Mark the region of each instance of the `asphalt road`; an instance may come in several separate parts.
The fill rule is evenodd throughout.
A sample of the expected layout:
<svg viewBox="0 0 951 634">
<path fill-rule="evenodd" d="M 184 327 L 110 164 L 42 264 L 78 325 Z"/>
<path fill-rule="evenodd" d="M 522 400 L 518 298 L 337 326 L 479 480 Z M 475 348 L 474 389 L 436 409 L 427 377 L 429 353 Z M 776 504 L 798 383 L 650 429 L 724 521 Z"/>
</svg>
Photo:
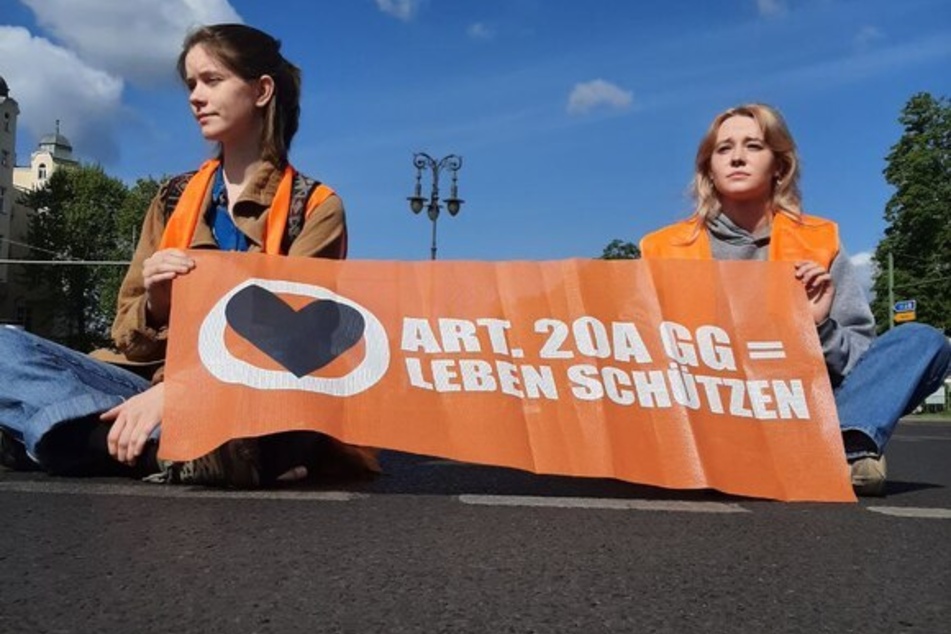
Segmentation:
<svg viewBox="0 0 951 634">
<path fill-rule="evenodd" d="M 889 448 L 890 479 L 887 497 L 846 504 L 788 504 L 728 497 L 711 492 L 668 491 L 611 481 L 547 477 L 399 454 L 385 455 L 386 476 L 358 485 L 241 493 L 103 479 L 60 479 L 38 474 L 0 473 L 0 632 L 355 632 L 862 632 L 947 634 L 951 624 L 951 423 L 904 423 Z"/>
</svg>

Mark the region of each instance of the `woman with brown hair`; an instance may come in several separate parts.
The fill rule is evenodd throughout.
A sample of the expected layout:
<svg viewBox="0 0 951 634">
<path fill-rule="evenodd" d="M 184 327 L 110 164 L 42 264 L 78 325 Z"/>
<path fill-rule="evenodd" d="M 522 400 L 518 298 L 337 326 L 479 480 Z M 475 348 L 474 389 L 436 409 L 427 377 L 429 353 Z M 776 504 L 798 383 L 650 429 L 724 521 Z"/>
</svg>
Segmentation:
<svg viewBox="0 0 951 634">
<path fill-rule="evenodd" d="M 349 446 L 315 433 L 235 440 L 196 461 L 178 464 L 156 462 L 155 446 L 164 407 L 163 363 L 166 349 L 173 280 L 192 271 L 196 265 L 185 249 L 202 248 L 321 258 L 344 258 L 348 247 L 343 205 L 332 189 L 300 174 L 289 164 L 288 151 L 298 127 L 300 108 L 300 70 L 281 55 L 279 41 L 262 31 L 240 24 L 222 24 L 200 28 L 186 37 L 176 68 L 188 91 L 188 103 L 204 138 L 217 144 L 216 157 L 192 172 L 172 178 L 160 191 L 147 212 L 136 253 L 120 289 L 117 314 L 112 331 L 120 365 L 159 366 L 150 381 L 114 365 L 103 363 L 28 334 L 0 328 L 0 427 L 6 464 L 33 464 L 54 472 L 99 472 L 110 466 L 162 481 L 253 487 L 273 481 L 286 472 L 296 477 L 332 461 L 334 470 L 376 471 L 374 452 Z"/>
</svg>

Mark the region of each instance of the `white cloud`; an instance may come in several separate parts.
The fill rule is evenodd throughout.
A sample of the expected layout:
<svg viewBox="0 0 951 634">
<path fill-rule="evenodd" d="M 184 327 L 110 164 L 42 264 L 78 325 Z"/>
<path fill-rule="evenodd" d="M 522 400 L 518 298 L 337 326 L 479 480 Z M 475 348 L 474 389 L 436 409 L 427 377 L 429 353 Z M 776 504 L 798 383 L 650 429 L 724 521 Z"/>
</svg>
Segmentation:
<svg viewBox="0 0 951 634">
<path fill-rule="evenodd" d="M 113 164 L 119 159 L 118 129 L 135 117 L 122 103 L 125 83 L 148 85 L 166 81 L 176 81 L 174 64 L 187 31 L 201 24 L 242 21 L 227 0 L 46 0 L 20 0 L 35 13 L 37 24 L 44 36 L 36 35 L 21 27 L 0 26 L 0 58 L 3 62 L 3 75 L 20 107 L 19 124 L 36 139 L 54 130 L 55 120 L 61 120 L 61 131 L 70 141 L 78 158 Z M 22 165 L 29 157 L 17 157 Z"/>
<path fill-rule="evenodd" d="M 861 287 L 867 299 L 871 300 L 873 296 L 872 289 L 873 279 L 876 271 L 876 267 L 871 252 L 862 252 L 851 256 L 850 261 L 855 269 L 856 274 Z"/>
<path fill-rule="evenodd" d="M 70 140 L 77 154 L 92 156 L 103 162 L 111 162 L 118 158 L 118 144 L 113 129 L 122 110 L 121 99 L 124 84 L 121 78 L 90 66 L 79 59 L 76 54 L 45 39 L 31 35 L 27 29 L 19 27 L 0 26 L 0 59 L 4 60 L 3 75 L 9 86 L 10 94 L 20 105 L 19 124 L 23 126 L 37 139 L 53 131 L 57 118 L 62 121 L 62 133 Z M 19 164 L 28 162 L 28 157 L 18 157 Z"/>
<path fill-rule="evenodd" d="M 785 15 L 788 11 L 788 10 L 785 0 L 756 0 L 757 9 L 760 15 L 766 17 L 777 17 Z"/>
<path fill-rule="evenodd" d="M 884 33 L 879 29 L 871 25 L 864 25 L 853 38 L 853 42 L 857 50 L 866 50 L 876 42 L 885 38 Z"/>
<path fill-rule="evenodd" d="M 624 109 L 630 106 L 633 101 L 632 92 L 623 90 L 616 85 L 601 79 L 596 79 L 591 81 L 576 84 L 569 95 L 567 107 L 568 113 L 574 115 L 586 114 L 593 109 L 600 107 L 616 109 Z"/>
<path fill-rule="evenodd" d="M 377 7 L 383 12 L 406 22 L 412 20 L 422 3 L 422 0 L 376 0 Z"/>
<path fill-rule="evenodd" d="M 55 41 L 73 52 L 85 63 L 138 84 L 148 84 L 174 78 L 174 63 L 186 33 L 197 25 L 227 22 L 242 22 L 241 17 L 226 0 L 121 0 L 20 0 L 34 12 L 38 25 L 50 34 Z"/>
<path fill-rule="evenodd" d="M 470 38 L 486 40 L 493 38 L 496 32 L 483 23 L 478 22 L 472 24 L 468 27 L 467 32 Z"/>
</svg>

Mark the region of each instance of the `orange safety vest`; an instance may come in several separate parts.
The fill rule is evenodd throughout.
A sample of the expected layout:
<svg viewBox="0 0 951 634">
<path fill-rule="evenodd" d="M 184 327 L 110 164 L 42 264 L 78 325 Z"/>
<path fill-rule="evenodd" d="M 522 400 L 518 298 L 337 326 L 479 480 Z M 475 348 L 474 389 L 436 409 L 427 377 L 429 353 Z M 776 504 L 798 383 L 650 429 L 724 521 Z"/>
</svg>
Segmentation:
<svg viewBox="0 0 951 634">
<path fill-rule="evenodd" d="M 220 161 L 210 159 L 190 178 L 166 225 L 159 248 L 189 248 L 202 213 L 207 190 L 211 185 Z M 366 472 L 379 473 L 380 469 L 375 448 L 346 444 L 328 436 L 329 443 L 321 456 L 322 467 L 336 475 L 355 475 Z M 272 201 L 267 220 L 263 253 L 277 255 L 282 255 L 282 244 L 291 204 L 294 175 L 294 169 L 288 165 L 285 170 Z M 335 193 L 330 187 L 320 184 L 311 193 L 306 205 L 305 218 L 309 217 L 313 210 Z M 341 253 L 347 252 L 345 242 Z"/>
<path fill-rule="evenodd" d="M 784 213 L 774 213 L 769 246 L 768 259 L 772 261 L 794 261 L 807 260 L 815 262 L 828 270 L 839 251 L 838 226 L 833 222 L 819 217 L 802 214 L 797 220 Z M 642 238 L 640 245 L 642 257 L 650 259 L 712 259 L 709 233 L 702 227 L 698 232 L 697 219 L 693 218 L 667 226 Z"/>
<path fill-rule="evenodd" d="M 215 173 L 220 163 L 216 158 L 204 163 L 198 171 L 189 180 L 165 227 L 159 249 L 172 248 L 186 249 L 190 246 L 199 220 L 204 211 L 203 205 L 207 191 L 213 181 Z M 264 238 L 263 253 L 277 255 L 282 254 L 282 243 L 290 209 L 294 176 L 294 170 L 289 164 L 285 169 L 271 205 L 268 215 Z M 305 219 L 309 217 L 313 210 L 335 193 L 330 187 L 320 183 L 312 192 L 307 202 L 305 213 Z"/>
</svg>

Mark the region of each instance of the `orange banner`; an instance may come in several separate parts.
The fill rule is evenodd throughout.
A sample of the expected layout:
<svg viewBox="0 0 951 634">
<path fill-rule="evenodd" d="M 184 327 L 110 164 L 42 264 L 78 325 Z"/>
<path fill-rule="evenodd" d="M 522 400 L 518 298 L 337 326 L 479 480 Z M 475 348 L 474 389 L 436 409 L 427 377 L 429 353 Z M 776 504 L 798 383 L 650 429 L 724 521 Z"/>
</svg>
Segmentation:
<svg viewBox="0 0 951 634">
<path fill-rule="evenodd" d="M 332 261 L 192 250 L 197 269 L 174 283 L 161 458 L 176 460 L 194 459 L 232 438 L 299 429 L 322 431 L 345 442 L 550 474 L 614 478 L 669 488 L 712 488 L 733 494 L 788 500 L 853 501 L 829 379 L 803 292 L 788 263 L 676 261 L 424 262 Z"/>
</svg>

